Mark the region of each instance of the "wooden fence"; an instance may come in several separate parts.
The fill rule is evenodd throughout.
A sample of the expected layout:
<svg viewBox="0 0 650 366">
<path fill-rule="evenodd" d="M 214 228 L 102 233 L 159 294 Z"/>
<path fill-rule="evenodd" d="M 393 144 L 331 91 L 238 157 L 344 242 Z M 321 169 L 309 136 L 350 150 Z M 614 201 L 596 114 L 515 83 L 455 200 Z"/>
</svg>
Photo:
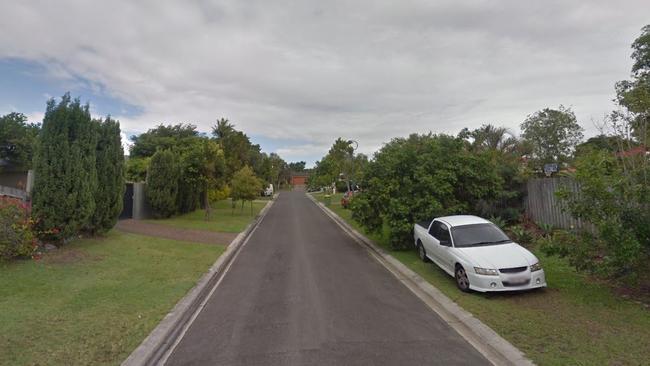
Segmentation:
<svg viewBox="0 0 650 366">
<path fill-rule="evenodd" d="M 527 196 L 525 200 L 525 208 L 527 216 L 537 223 L 549 224 L 556 228 L 585 230 L 593 232 L 595 228 L 591 224 L 582 220 L 573 218 L 561 201 L 556 197 L 555 192 L 564 186 L 574 192 L 579 192 L 579 186 L 572 178 L 535 178 L 529 180 L 527 184 Z"/>
</svg>

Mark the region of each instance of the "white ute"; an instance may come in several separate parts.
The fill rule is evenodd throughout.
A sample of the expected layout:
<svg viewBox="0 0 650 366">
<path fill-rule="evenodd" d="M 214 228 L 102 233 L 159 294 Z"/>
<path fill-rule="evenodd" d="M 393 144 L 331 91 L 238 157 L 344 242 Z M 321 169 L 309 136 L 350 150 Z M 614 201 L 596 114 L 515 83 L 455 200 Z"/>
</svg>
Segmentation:
<svg viewBox="0 0 650 366">
<path fill-rule="evenodd" d="M 414 241 L 420 257 L 425 262 L 432 261 L 455 279 L 459 289 L 466 292 L 473 290 L 481 292 L 527 290 L 546 286 L 545 274 L 536 256 L 526 249 L 509 239 L 507 235 L 493 223 L 480 217 L 468 215 L 456 215 L 436 218 L 430 222 L 415 224 L 414 231 Z"/>
</svg>

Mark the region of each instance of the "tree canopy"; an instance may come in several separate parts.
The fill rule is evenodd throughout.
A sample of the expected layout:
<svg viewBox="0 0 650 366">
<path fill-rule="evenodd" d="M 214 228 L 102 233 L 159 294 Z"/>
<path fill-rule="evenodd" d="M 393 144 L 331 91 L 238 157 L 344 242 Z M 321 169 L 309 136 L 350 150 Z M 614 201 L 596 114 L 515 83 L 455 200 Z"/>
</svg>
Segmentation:
<svg viewBox="0 0 650 366">
<path fill-rule="evenodd" d="M 306 163 L 305 161 L 300 161 L 296 162 L 292 162 L 288 164 L 289 169 L 293 172 L 297 172 L 296 173 L 305 171 Z"/>
<path fill-rule="evenodd" d="M 242 209 L 245 201 L 251 202 L 251 214 L 252 212 L 252 201 L 257 197 L 258 197 L 262 188 L 262 183 L 255 175 L 252 169 L 248 166 L 245 166 L 235 173 L 232 180 L 232 186 L 231 195 L 233 203 L 233 209 L 236 201 L 242 201 Z"/>
<path fill-rule="evenodd" d="M 0 117 L 0 160 L 4 160 L 11 165 L 17 168 L 24 169 L 31 169 L 33 156 L 38 134 L 40 129 L 40 124 L 27 123 L 27 117 L 21 113 L 13 112 Z"/>
<path fill-rule="evenodd" d="M 639 143 L 647 146 L 650 135 L 650 131 L 648 128 L 648 122 L 650 119 L 650 25 L 646 25 L 642 30 L 642 34 L 633 42 L 632 46 L 633 50 L 632 57 L 634 61 L 631 74 L 631 80 L 620 81 L 616 85 L 617 102 L 623 107 L 626 113 L 618 112 L 614 112 L 612 116 L 614 120 L 626 126 L 629 126 L 635 139 Z"/>
<path fill-rule="evenodd" d="M 193 139 L 199 136 L 199 133 L 193 124 L 182 124 L 166 125 L 161 124 L 154 128 L 150 129 L 146 132 L 136 136 L 131 137 L 132 144 L 130 148 L 130 158 L 140 158 L 151 157 L 155 154 L 157 150 L 174 150 L 183 151 Z"/>
<path fill-rule="evenodd" d="M 531 161 L 534 167 L 540 169 L 545 163 L 568 163 L 576 146 L 583 138 L 582 128 L 577 122 L 574 112 L 570 108 L 561 106 L 557 109 L 546 108 L 531 115 L 521 124 L 522 136 L 530 146 L 531 150 Z"/>
<path fill-rule="evenodd" d="M 421 135 L 413 134 L 406 138 L 395 138 L 385 145 L 381 149 L 368 164 L 365 174 L 365 183 L 363 193 L 354 199 L 352 205 L 353 217 L 365 227 L 371 231 L 379 232 L 385 223 L 389 228 L 391 246 L 396 249 L 403 249 L 411 245 L 411 236 L 413 223 L 440 215 L 476 212 L 479 201 L 498 198 L 503 182 L 498 173 L 495 162 L 488 153 L 471 153 L 465 149 L 463 140 L 447 135 Z"/>
</svg>

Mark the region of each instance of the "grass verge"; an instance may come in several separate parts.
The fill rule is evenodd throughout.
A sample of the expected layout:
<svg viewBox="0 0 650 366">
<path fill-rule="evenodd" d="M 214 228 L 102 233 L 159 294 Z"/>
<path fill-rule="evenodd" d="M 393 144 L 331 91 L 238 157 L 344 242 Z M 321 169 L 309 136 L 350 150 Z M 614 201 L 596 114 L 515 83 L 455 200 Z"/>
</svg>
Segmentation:
<svg viewBox="0 0 650 366">
<path fill-rule="evenodd" d="M 147 222 L 172 226 L 181 228 L 221 232 L 239 233 L 245 229 L 251 221 L 261 210 L 266 204 L 269 199 L 261 199 L 253 201 L 253 209 L 251 214 L 250 203 L 246 203 L 242 211 L 240 202 L 233 211 L 230 200 L 224 200 L 213 204 L 211 218 L 209 221 L 205 221 L 205 211 L 201 209 L 190 213 L 166 219 L 152 220 L 144 220 Z"/>
<path fill-rule="evenodd" d="M 222 246 L 175 241 L 119 232 L 114 230 L 104 238 L 79 240 L 46 255 L 39 261 L 19 261 L 0 265 L 0 365 L 64 365 L 77 364 L 110 365 L 118 364 L 127 357 L 207 270 L 224 250 Z"/>
<path fill-rule="evenodd" d="M 456 289 L 453 279 L 435 265 L 421 262 L 414 251 L 391 251 L 387 242 L 387 233 L 369 234 L 352 219 L 350 210 L 343 209 L 340 204 L 340 195 L 333 195 L 329 208 L 350 224 L 389 252 L 396 258 L 425 279 L 462 307 L 473 314 L 522 351 L 536 363 L 542 365 L 637 365 L 646 364 L 650 358 L 650 311 L 638 303 L 621 298 L 613 293 L 609 287 L 594 282 L 587 276 L 576 272 L 565 260 L 554 257 L 548 257 L 533 249 L 544 267 L 549 287 L 542 290 L 514 293 L 486 294 L 475 293 L 465 294 Z M 324 202 L 324 194 L 313 194 L 319 201 Z"/>
</svg>

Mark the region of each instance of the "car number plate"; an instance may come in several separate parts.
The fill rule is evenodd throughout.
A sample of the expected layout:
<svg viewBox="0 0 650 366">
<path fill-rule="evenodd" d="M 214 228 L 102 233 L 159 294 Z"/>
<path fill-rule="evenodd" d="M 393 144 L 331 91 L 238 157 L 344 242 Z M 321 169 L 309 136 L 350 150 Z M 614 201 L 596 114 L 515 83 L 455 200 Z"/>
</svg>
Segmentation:
<svg viewBox="0 0 650 366">
<path fill-rule="evenodd" d="M 528 278 L 524 276 L 513 276 L 509 281 L 511 284 L 516 285 L 523 284 L 527 282 L 528 280 Z"/>
</svg>

